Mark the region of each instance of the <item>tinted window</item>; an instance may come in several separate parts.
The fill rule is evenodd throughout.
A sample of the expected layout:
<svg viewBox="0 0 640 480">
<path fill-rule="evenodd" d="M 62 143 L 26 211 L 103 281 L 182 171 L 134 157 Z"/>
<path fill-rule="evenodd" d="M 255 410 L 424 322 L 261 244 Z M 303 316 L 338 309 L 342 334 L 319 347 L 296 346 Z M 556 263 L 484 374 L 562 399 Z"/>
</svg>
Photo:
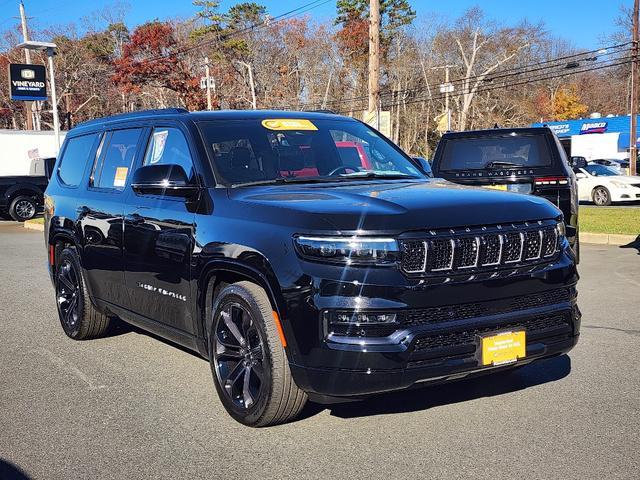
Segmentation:
<svg viewBox="0 0 640 480">
<path fill-rule="evenodd" d="M 251 120 L 216 122 L 204 122 L 200 125 L 203 135 L 213 152 L 213 165 L 219 180 L 225 184 L 235 184 L 295 177 L 302 181 L 306 177 L 313 181 L 333 181 L 359 177 L 366 178 L 394 177 L 423 178 L 415 166 L 390 143 L 364 124 L 355 121 L 318 119 L 309 120 L 287 119 Z"/>
<path fill-rule="evenodd" d="M 187 142 L 183 134 L 179 129 L 173 128 L 154 128 L 145 156 L 144 165 L 163 164 L 172 164 L 182 166 L 188 178 L 192 178 L 194 172 L 192 159 Z"/>
<path fill-rule="evenodd" d="M 614 168 L 607 166 L 596 164 L 590 164 L 585 168 L 591 175 L 600 176 L 616 176 L 620 175 L 620 172 L 616 171 Z"/>
<path fill-rule="evenodd" d="M 118 130 L 109 134 L 101 148 L 99 158 L 96 164 L 92 178 L 92 186 L 100 188 L 123 189 L 126 183 L 127 177 L 132 165 L 142 129 L 128 129 L 124 130 Z"/>
<path fill-rule="evenodd" d="M 515 135 L 511 136 L 479 137 L 473 138 L 452 138 L 444 141 L 444 148 L 438 166 L 440 170 L 463 170 L 493 168 L 501 168 L 513 166 L 538 167 L 551 165 L 551 155 L 545 137 L 541 135 Z"/>
<path fill-rule="evenodd" d="M 58 170 L 58 174 L 63 183 L 69 186 L 78 186 L 82 179 L 85 168 L 94 143 L 100 134 L 96 133 L 73 138 L 68 140 L 62 157 L 60 161 L 60 165 Z"/>
</svg>

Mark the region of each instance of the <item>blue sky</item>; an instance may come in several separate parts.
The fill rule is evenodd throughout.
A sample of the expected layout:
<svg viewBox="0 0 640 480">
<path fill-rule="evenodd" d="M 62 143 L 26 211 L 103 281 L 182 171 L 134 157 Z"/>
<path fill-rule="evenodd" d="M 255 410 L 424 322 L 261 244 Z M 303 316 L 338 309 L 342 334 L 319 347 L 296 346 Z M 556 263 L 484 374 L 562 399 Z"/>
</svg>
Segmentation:
<svg viewBox="0 0 640 480">
<path fill-rule="evenodd" d="M 575 47 L 590 49 L 602 46 L 601 39 L 615 30 L 614 20 L 618 14 L 619 6 L 623 3 L 631 5 L 633 0 L 486 0 L 480 1 L 458 0 L 410 0 L 418 15 L 418 19 L 430 17 L 435 13 L 446 18 L 453 19 L 471 6 L 480 5 L 489 17 L 506 25 L 512 24 L 524 18 L 533 23 L 543 20 L 549 31 L 570 41 Z M 113 3 L 109 0 L 101 1 L 24 0 L 28 15 L 40 26 L 59 25 L 74 22 L 96 10 Z M 131 8 L 126 20 L 130 27 L 155 18 L 189 17 L 196 11 L 190 0 L 129 0 Z M 0 30 L 5 30 L 18 21 L 11 17 L 18 16 L 18 0 L 0 0 Z M 254 0 L 268 7 L 270 14 L 275 16 L 307 3 L 311 0 Z M 307 13 L 321 20 L 332 19 L 335 14 L 335 1 L 330 2 L 312 10 Z M 225 8 L 239 2 L 224 0 L 221 5 Z"/>
</svg>

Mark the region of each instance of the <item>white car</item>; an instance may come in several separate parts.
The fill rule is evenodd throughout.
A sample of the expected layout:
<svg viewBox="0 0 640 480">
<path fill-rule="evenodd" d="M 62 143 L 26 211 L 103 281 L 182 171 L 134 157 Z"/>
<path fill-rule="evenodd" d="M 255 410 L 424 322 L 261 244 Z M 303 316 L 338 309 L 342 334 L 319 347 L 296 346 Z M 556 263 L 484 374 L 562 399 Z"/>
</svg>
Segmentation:
<svg viewBox="0 0 640 480">
<path fill-rule="evenodd" d="M 620 172 L 610 167 L 594 163 L 589 163 L 583 168 L 576 169 L 576 177 L 578 185 L 578 196 L 580 201 L 593 201 L 595 205 L 602 206 L 610 205 L 614 202 L 619 202 L 640 201 L 640 177 L 620 175 Z"/>
</svg>

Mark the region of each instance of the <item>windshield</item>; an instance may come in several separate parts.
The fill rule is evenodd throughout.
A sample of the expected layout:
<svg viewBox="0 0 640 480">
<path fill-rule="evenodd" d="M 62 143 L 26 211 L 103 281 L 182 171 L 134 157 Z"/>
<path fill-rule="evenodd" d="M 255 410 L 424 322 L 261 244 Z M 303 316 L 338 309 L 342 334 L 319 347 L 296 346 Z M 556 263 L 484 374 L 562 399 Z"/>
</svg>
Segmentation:
<svg viewBox="0 0 640 480">
<path fill-rule="evenodd" d="M 445 140 L 442 155 L 439 161 L 439 170 L 473 170 L 497 168 L 524 167 L 542 167 L 551 165 L 551 156 L 549 148 L 544 135 L 521 135 L 515 134 L 507 136 L 486 136 L 471 138 L 450 138 Z"/>
<path fill-rule="evenodd" d="M 356 178 L 361 179 L 381 178 L 392 179 L 425 179 L 424 175 L 390 142 L 362 123 L 346 120 L 330 120 L 280 119 L 261 119 L 201 122 L 199 126 L 206 142 L 211 149 L 216 177 L 219 182 L 228 186 L 260 183 L 342 181 Z"/>
<path fill-rule="evenodd" d="M 608 166 L 597 164 L 591 164 L 584 168 L 588 173 L 592 175 L 603 176 L 617 176 L 621 174 L 614 168 Z"/>
</svg>

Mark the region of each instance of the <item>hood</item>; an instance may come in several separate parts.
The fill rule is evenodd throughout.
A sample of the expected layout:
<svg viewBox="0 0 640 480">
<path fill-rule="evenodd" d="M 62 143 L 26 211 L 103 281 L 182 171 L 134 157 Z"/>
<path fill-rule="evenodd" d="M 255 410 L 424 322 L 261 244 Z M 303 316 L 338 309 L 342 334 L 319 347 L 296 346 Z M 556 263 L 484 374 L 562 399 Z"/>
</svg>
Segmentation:
<svg viewBox="0 0 640 480">
<path fill-rule="evenodd" d="M 485 225 L 557 218 L 562 213 L 549 202 L 539 197 L 458 185 L 441 179 L 413 182 L 379 182 L 369 181 L 356 184 L 322 184 L 266 186 L 229 189 L 229 199 L 244 203 L 247 215 L 259 221 L 293 225 L 302 228 L 323 230 L 330 227 L 338 231 L 353 231 L 357 230 L 394 232 L 455 227 Z"/>
<path fill-rule="evenodd" d="M 631 176 L 619 175 L 618 176 L 598 177 L 594 177 L 600 179 L 605 178 L 609 180 L 613 180 L 617 182 L 633 185 L 640 186 L 640 177 L 635 176 Z"/>
</svg>

